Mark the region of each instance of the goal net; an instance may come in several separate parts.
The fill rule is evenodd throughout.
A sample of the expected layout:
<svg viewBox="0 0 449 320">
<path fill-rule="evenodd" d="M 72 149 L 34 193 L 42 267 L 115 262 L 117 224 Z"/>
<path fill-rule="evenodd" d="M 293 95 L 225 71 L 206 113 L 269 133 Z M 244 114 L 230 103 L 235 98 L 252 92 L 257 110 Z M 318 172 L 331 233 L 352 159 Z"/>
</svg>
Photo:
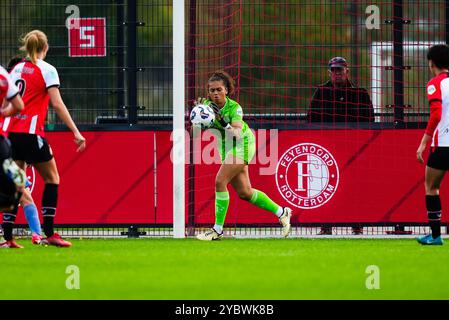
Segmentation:
<svg viewBox="0 0 449 320">
<path fill-rule="evenodd" d="M 244 119 L 256 135 L 256 155 L 248 167 L 252 187 L 264 192 L 277 204 L 293 208 L 292 235 L 314 235 L 324 230 L 339 234 L 363 234 L 380 235 L 409 232 L 420 233 L 425 232 L 426 214 L 423 197 L 423 167 L 416 162 L 415 155 L 428 115 L 425 86 L 430 77 L 425 52 L 433 44 L 445 42 L 444 18 L 440 14 L 445 4 L 420 0 L 416 5 L 404 4 L 398 11 L 393 2 L 385 2 L 373 8 L 368 1 L 296 2 L 238 1 L 186 1 L 186 99 L 190 108 L 195 98 L 207 96 L 207 80 L 214 70 L 226 70 L 236 80 L 236 92 L 231 98 L 239 102 L 243 109 Z M 186 189 L 186 223 L 188 235 L 193 235 L 215 224 L 215 178 L 221 164 L 213 136 L 205 130 L 201 137 L 189 140 L 187 152 Z M 279 236 L 282 229 L 276 216 L 239 198 L 233 187 L 229 184 L 230 203 L 225 222 L 225 234 L 240 236 Z M 331 91 L 333 72 L 328 63 L 332 57 L 344 57 L 348 68 L 349 88 Z M 371 114 L 358 111 L 366 107 L 372 109 Z"/>
</svg>

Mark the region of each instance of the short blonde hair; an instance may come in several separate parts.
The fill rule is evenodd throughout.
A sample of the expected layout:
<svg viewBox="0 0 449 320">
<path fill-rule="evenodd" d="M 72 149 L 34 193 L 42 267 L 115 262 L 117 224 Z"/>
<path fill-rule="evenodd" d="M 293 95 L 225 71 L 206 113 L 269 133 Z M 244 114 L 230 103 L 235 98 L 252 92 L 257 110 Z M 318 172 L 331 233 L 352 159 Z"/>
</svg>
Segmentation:
<svg viewBox="0 0 449 320">
<path fill-rule="evenodd" d="M 33 63 L 36 63 L 38 54 L 42 52 L 48 44 L 48 40 L 46 34 L 39 30 L 33 30 L 28 33 L 22 38 L 20 40 L 22 44 L 21 51 L 27 52 L 27 56 L 30 58 Z"/>
</svg>

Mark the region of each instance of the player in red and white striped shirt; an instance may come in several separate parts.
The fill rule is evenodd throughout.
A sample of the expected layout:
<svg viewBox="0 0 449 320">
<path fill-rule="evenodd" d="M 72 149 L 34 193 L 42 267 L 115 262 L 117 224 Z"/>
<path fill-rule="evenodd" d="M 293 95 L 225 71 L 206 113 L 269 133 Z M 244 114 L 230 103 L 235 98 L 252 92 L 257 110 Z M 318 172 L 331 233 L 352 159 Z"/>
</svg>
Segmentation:
<svg viewBox="0 0 449 320">
<path fill-rule="evenodd" d="M 11 153 L 10 143 L 6 137 L 6 133 L 3 129 L 3 123 L 5 118 L 13 115 L 23 110 L 24 105 L 19 93 L 18 89 L 11 80 L 6 70 L 0 67 L 0 210 L 11 210 L 18 207 L 20 197 L 24 190 L 24 186 L 26 179 L 26 173 L 18 167 L 13 161 L 11 157 Z M 16 243 L 12 236 L 13 220 L 6 212 L 3 217 L 5 222 L 3 226 L 5 242 L 0 243 L 0 248 L 22 248 L 22 246 Z"/>
<path fill-rule="evenodd" d="M 4 68 L 0 66 L 0 101 L 1 105 L 0 114 L 0 120 L 2 125 L 5 117 L 8 117 L 17 113 L 23 110 L 24 105 L 22 100 L 19 94 L 19 91 L 17 87 L 11 79 L 8 73 Z M 3 126 L 0 126 L 0 134 L 6 137 L 6 133 L 3 129 Z"/>
<path fill-rule="evenodd" d="M 440 187 L 445 174 L 449 169 L 449 46 L 445 45 L 435 45 L 430 48 L 427 55 L 430 70 L 436 76 L 427 83 L 427 95 L 430 106 L 430 116 L 427 127 L 417 151 L 417 159 L 420 163 L 424 163 L 422 154 L 431 140 L 431 149 L 425 172 L 426 207 L 428 214 L 428 220 L 432 233 L 417 239 L 420 244 L 427 245 L 442 245 L 443 241 L 441 237 L 441 203 L 439 193 Z"/>
<path fill-rule="evenodd" d="M 50 146 L 45 138 L 44 125 L 50 101 L 58 116 L 74 134 L 74 140 L 77 146 L 77 151 L 82 151 L 86 146 L 86 141 L 79 131 L 71 117 L 61 97 L 59 90 L 60 81 L 56 68 L 44 61 L 49 48 L 46 35 L 38 30 L 33 30 L 24 37 L 22 50 L 27 53 L 26 59 L 14 66 L 10 74 L 11 78 L 19 87 L 25 106 L 24 110 L 18 115 L 9 119 L 7 126 L 8 136 L 12 143 L 13 157 L 21 168 L 25 169 L 26 163 L 33 164 L 43 179 L 45 184 L 42 200 L 43 227 L 47 238 L 42 241 L 51 245 L 69 247 L 71 243 L 62 239 L 54 230 L 54 218 L 56 213 L 59 178 L 57 167 Z"/>
</svg>

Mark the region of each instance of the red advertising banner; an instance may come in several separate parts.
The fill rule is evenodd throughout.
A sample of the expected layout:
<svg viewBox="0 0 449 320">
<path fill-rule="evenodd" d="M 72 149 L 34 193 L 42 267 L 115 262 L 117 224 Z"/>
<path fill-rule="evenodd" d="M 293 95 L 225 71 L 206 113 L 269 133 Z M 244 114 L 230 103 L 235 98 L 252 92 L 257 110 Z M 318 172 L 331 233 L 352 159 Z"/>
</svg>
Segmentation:
<svg viewBox="0 0 449 320">
<path fill-rule="evenodd" d="M 71 57 L 97 57 L 106 56 L 106 18 L 71 18 L 68 23 L 69 55 Z"/>
<path fill-rule="evenodd" d="M 53 150 L 60 176 L 60 184 L 58 198 L 58 206 L 55 223 L 60 224 L 105 224 L 138 223 L 154 223 L 156 210 L 154 204 L 154 147 L 155 133 L 147 131 L 133 132 L 82 132 L 87 141 L 87 149 L 83 152 L 77 153 L 73 139 L 73 134 L 66 132 L 48 132 L 46 136 Z M 44 185 L 42 180 L 37 173 L 32 194 L 39 209 Z M 18 223 L 26 223 L 21 209 L 17 219 Z"/>
<path fill-rule="evenodd" d="M 365 222 L 369 223 L 396 222 L 427 222 L 424 187 L 424 165 L 419 164 L 416 159 L 416 150 L 423 134 L 421 130 L 295 130 L 279 131 L 278 142 L 278 152 L 275 170 L 267 170 L 268 165 L 262 165 L 260 152 L 266 153 L 267 147 L 258 139 L 256 163 L 249 166 L 249 171 L 252 187 L 263 191 L 276 202 L 283 206 L 290 206 L 294 211 L 293 221 L 308 223 L 326 223 Z M 195 221 L 199 223 L 214 223 L 214 179 L 220 165 L 196 165 L 195 188 L 200 191 L 195 194 Z M 264 223 L 277 223 L 276 217 L 238 198 L 231 186 L 228 186 L 231 200 L 226 220 L 227 224 Z M 441 194 L 443 208 L 449 208 L 449 188 L 447 183 L 443 183 Z M 261 169 L 271 172 L 271 174 L 261 174 Z M 449 221 L 448 215 L 443 215 L 443 221 Z"/>
<path fill-rule="evenodd" d="M 395 222 L 427 222 L 424 195 L 424 167 L 415 160 L 416 149 L 422 136 L 422 130 L 285 130 L 269 138 L 269 131 L 256 133 L 257 151 L 254 162 L 250 164 L 249 171 L 252 187 L 261 190 L 282 206 L 290 206 L 294 211 L 293 221 L 308 223 L 327 223 L 361 222 L 372 223 Z M 87 149 L 81 153 L 76 153 L 72 134 L 67 132 L 49 132 L 47 137 L 55 155 L 61 179 L 56 224 L 164 224 L 173 222 L 173 180 L 170 131 L 125 131 L 120 132 L 84 132 L 87 142 Z M 201 162 L 194 165 L 194 194 L 195 222 L 203 224 L 214 224 L 214 180 L 220 165 L 209 160 L 218 160 L 218 155 L 211 146 L 213 140 L 206 139 L 201 143 L 200 156 L 194 159 Z M 272 213 L 266 212 L 238 198 L 233 188 L 228 186 L 231 199 L 226 224 L 277 223 L 277 219 Z M 444 214 L 449 206 L 449 183 L 443 182 L 442 194 L 443 222 L 449 222 L 448 216 Z M 33 197 L 40 209 L 43 186 L 41 178 L 36 174 L 34 181 Z M 21 209 L 16 222 L 26 223 Z M 189 171 L 186 165 L 186 191 L 189 184 Z M 186 207 L 190 197 L 186 194 Z"/>
</svg>

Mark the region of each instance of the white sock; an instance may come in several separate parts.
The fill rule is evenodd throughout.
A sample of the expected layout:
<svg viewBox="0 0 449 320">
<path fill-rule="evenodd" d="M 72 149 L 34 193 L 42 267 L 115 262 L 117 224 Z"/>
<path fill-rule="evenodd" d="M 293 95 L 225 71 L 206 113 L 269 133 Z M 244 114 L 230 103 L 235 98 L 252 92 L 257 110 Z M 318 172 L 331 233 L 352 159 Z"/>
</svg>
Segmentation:
<svg viewBox="0 0 449 320">
<path fill-rule="evenodd" d="M 221 234 L 223 231 L 223 227 L 224 226 L 215 224 L 213 228 L 217 233 Z"/>
<path fill-rule="evenodd" d="M 283 207 L 279 206 L 278 211 L 277 209 L 276 215 L 277 217 L 281 217 L 281 216 L 283 213 Z"/>
</svg>

